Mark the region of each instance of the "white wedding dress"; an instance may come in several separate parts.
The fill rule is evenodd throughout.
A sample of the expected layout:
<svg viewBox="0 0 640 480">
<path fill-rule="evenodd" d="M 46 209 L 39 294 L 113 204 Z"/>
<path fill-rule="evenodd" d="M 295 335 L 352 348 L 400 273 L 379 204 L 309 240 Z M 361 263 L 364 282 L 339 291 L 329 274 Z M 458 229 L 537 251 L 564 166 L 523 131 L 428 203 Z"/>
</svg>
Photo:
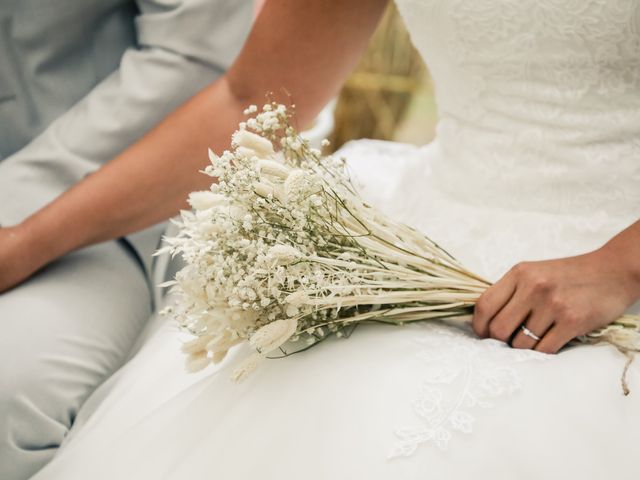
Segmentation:
<svg viewBox="0 0 640 480">
<path fill-rule="evenodd" d="M 195 375 L 185 373 L 175 326 L 157 319 L 159 325 L 134 358 L 87 403 L 74 434 L 53 462 L 36 476 L 35 480 L 124 479 L 369 479 L 640 479 L 640 361 L 632 365 L 628 375 L 631 394 L 623 397 L 619 379 L 626 359 L 611 346 L 577 346 L 552 356 L 512 349 L 497 341 L 476 339 L 468 329 L 442 324 L 416 324 L 400 328 L 376 325 L 359 328 L 349 340 L 331 339 L 304 353 L 265 363 L 241 385 L 230 382 L 230 372 L 248 352 L 242 346 L 220 365 Z M 422 148 L 376 141 L 353 142 L 343 150 L 365 198 L 389 213 L 423 230 L 471 269 L 495 280 L 517 261 L 561 257 L 593 250 L 640 217 L 640 0 L 400 0 L 398 4 L 411 33 L 434 78 L 440 117 L 435 142 Z"/>
</svg>

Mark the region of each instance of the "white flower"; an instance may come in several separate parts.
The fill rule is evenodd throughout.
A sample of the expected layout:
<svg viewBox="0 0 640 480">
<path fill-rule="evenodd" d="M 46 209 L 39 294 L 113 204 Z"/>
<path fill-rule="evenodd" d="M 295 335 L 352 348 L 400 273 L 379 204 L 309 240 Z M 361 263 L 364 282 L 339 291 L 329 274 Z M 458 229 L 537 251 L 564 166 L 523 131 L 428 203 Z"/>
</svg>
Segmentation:
<svg viewBox="0 0 640 480">
<path fill-rule="evenodd" d="M 305 304 L 309 299 L 308 295 L 304 290 L 300 290 L 290 294 L 285 298 L 285 302 L 290 305 L 295 306 L 299 306 Z"/>
<path fill-rule="evenodd" d="M 226 356 L 228 352 L 229 351 L 218 351 L 220 352 L 215 352 L 212 356 L 211 361 L 212 363 L 217 364 L 221 362 Z"/>
<path fill-rule="evenodd" d="M 260 160 L 257 165 L 261 173 L 264 174 L 269 175 L 283 179 L 285 179 L 288 177 L 290 170 L 288 167 L 281 163 L 271 160 Z"/>
<path fill-rule="evenodd" d="M 197 354 L 205 351 L 207 345 L 211 340 L 211 336 L 201 336 L 183 343 L 181 349 L 184 353 L 191 354 Z"/>
<path fill-rule="evenodd" d="M 303 144 L 303 143 L 300 138 L 295 135 L 291 135 L 293 136 L 288 136 L 284 138 L 285 142 L 285 146 L 286 145 L 294 151 L 298 151 L 302 148 Z"/>
<path fill-rule="evenodd" d="M 247 147 L 239 146 L 241 147 L 237 147 L 235 151 L 235 155 L 239 158 L 246 159 L 258 158 L 259 156 L 253 149 L 245 148 Z"/>
<path fill-rule="evenodd" d="M 188 354 L 186 361 L 186 368 L 188 372 L 194 373 L 204 369 L 211 363 L 206 351 L 202 351 L 194 354 Z"/>
<path fill-rule="evenodd" d="M 226 150 L 218 157 L 213 151 L 204 173 L 217 178 L 209 192 L 195 192 L 188 198 L 193 210 L 183 211 L 179 223 L 180 233 L 167 241 L 167 250 L 184 258 L 186 265 L 177 275 L 173 290 L 177 300 L 172 314 L 185 330 L 198 333 L 197 337 L 183 346 L 189 370 L 195 371 L 222 360 L 233 345 L 248 342 L 258 350 L 233 373 L 236 380 L 244 379 L 268 352 L 275 350 L 288 340 L 300 338 L 314 343 L 318 337 L 341 333 L 350 323 L 349 317 L 355 315 L 363 321 L 375 317 L 383 304 L 393 306 L 385 315 L 391 321 L 403 322 L 434 315 L 467 312 L 468 306 L 486 285 L 473 276 L 465 277 L 464 269 L 419 233 L 394 221 L 363 202 L 354 192 L 342 159 L 323 156 L 298 137 L 285 107 L 273 104 L 260 111 L 252 105 L 245 113 L 254 115 L 233 136 L 233 151 Z M 608 336 L 627 346 L 634 341 L 624 332 L 613 331 Z M 277 154 L 273 151 L 278 141 L 283 147 Z"/>
<path fill-rule="evenodd" d="M 247 378 L 250 373 L 254 371 L 262 360 L 263 359 L 262 355 L 255 353 L 243 362 L 232 374 L 231 379 L 236 382 L 241 382 Z"/>
<path fill-rule="evenodd" d="M 253 217 L 249 214 L 248 214 L 243 217 L 243 222 L 242 224 L 244 229 L 248 231 L 251 230 L 253 223 Z"/>
<path fill-rule="evenodd" d="M 243 206 L 236 204 L 234 204 L 230 206 L 229 211 L 229 216 L 234 220 L 238 221 L 242 221 L 247 213 L 247 211 Z"/>
<path fill-rule="evenodd" d="M 273 245 L 268 251 L 267 256 L 277 261 L 278 264 L 282 265 L 286 265 L 292 263 L 298 259 L 303 255 L 295 248 L 291 246 L 287 245 Z"/>
<path fill-rule="evenodd" d="M 249 115 L 257 112 L 257 110 L 258 110 L 256 105 L 253 104 L 244 110 L 244 115 Z"/>
<path fill-rule="evenodd" d="M 258 182 L 254 184 L 254 190 L 256 194 L 262 197 L 269 197 L 274 195 L 275 194 L 275 190 L 273 186 L 267 183 L 263 182 Z"/>
<path fill-rule="evenodd" d="M 636 351 L 640 350 L 640 338 L 636 329 L 632 328 L 626 328 L 613 324 L 612 324 L 595 332 L 590 332 L 587 337 L 596 338 L 601 338 L 610 343 L 619 347 L 633 351 Z"/>
<path fill-rule="evenodd" d="M 302 195 L 306 189 L 308 184 L 306 179 L 307 175 L 303 170 L 297 169 L 291 172 L 287 177 L 284 183 L 284 190 L 287 200 L 292 200 Z"/>
<path fill-rule="evenodd" d="M 221 335 L 208 342 L 205 347 L 207 351 L 215 355 L 215 354 L 223 352 L 225 353 L 231 348 L 239 343 L 240 343 L 241 339 L 237 338 L 234 339 L 228 330 Z M 207 338 L 211 339 L 211 335 Z"/>
<path fill-rule="evenodd" d="M 209 191 L 196 191 L 189 194 L 188 201 L 192 208 L 199 210 L 206 210 L 218 206 L 226 204 L 227 200 L 225 196 Z"/>
<path fill-rule="evenodd" d="M 250 338 L 250 345 L 260 353 L 265 355 L 283 345 L 296 331 L 298 324 L 297 320 L 293 319 L 287 319 L 285 320 L 277 320 L 266 325 L 257 330 Z"/>
<path fill-rule="evenodd" d="M 313 195 L 311 196 L 310 197 L 310 203 L 317 207 L 322 205 L 323 203 L 323 198 L 317 195 Z"/>
<path fill-rule="evenodd" d="M 217 166 L 219 162 L 220 158 L 210 149 L 208 149 L 208 154 L 210 162 L 211 160 L 212 165 Z"/>
<path fill-rule="evenodd" d="M 271 142 L 267 139 L 261 136 L 246 130 L 239 130 L 232 135 L 232 143 L 238 147 L 243 147 L 254 151 L 257 157 L 265 159 L 269 157 L 275 153 Z"/>
</svg>

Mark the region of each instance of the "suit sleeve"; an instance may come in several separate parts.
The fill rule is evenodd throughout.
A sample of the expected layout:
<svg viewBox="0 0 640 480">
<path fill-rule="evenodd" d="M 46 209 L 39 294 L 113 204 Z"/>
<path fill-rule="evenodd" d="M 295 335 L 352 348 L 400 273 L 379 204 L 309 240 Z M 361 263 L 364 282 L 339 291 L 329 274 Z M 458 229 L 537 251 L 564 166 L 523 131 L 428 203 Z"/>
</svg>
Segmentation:
<svg viewBox="0 0 640 480">
<path fill-rule="evenodd" d="M 117 70 L 102 81 L 86 96 L 25 147 L 0 163 L 0 222 L 4 225 L 15 224 L 53 200 L 71 186 L 117 155 L 142 136 L 174 109 L 225 71 L 240 50 L 251 25 L 253 1 L 249 0 L 137 0 L 140 12 L 136 20 L 137 46 L 126 51 Z"/>
</svg>

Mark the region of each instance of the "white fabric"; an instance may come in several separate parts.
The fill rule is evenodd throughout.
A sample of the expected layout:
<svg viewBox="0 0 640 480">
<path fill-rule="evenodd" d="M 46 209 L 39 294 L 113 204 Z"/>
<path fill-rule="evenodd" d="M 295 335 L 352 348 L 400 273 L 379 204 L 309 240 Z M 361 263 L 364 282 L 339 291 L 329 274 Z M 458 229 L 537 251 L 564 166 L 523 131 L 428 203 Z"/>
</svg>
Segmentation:
<svg viewBox="0 0 640 480">
<path fill-rule="evenodd" d="M 0 336 L 0 479 L 5 480 L 25 480 L 50 461 L 68 433 L 81 406 L 99 384 L 107 378 L 123 364 L 135 340 L 146 324 L 151 313 L 151 298 L 144 273 L 127 247 L 122 242 L 108 242 L 61 257 L 25 283 L 0 295 L 0 320 L 3 332 Z"/>
<path fill-rule="evenodd" d="M 15 58 L 4 58 L 0 50 L 0 68 L 8 70 L 3 74 L 17 77 L 24 93 L 16 97 L 21 101 L 0 103 L 0 152 L 27 138 L 34 139 L 5 159 L 0 158 L 0 223 L 4 225 L 16 224 L 54 199 L 71 186 L 115 157 L 193 95 L 220 76 L 231 63 L 241 48 L 252 21 L 252 2 L 248 0 L 63 0 L 49 2 L 46 9 L 39 0 L 0 0 L 0 20 L 9 12 L 9 33 L 4 32 L 0 22 L 0 34 L 12 39 Z M 165 225 L 160 225 L 126 237 L 139 254 L 149 275 L 152 270 L 152 254 L 158 246 Z M 21 119 L 31 104 L 38 112 L 38 121 L 29 117 L 23 130 Z M 112 26 L 109 19 L 118 7 L 125 10 Z M 104 57 L 115 57 L 116 65 L 106 67 Z M 34 138 L 33 125 L 43 132 Z M 5 39 L 0 37 L 0 48 Z"/>
<path fill-rule="evenodd" d="M 8 226 L 19 222 L 121 152 L 192 95 L 219 76 L 227 68 L 241 47 L 252 20 L 252 0 L 0 0 L 0 225 Z M 121 366 L 151 312 L 151 297 L 139 259 L 151 274 L 151 254 L 159 244 L 163 224 L 128 237 L 140 258 L 121 242 L 111 242 L 63 257 L 21 286 L 0 295 L 0 480 L 25 480 L 50 460 L 70 429 L 81 404 L 102 381 Z"/>
<path fill-rule="evenodd" d="M 194 377 L 183 372 L 175 328 L 166 323 L 120 373 L 112 391 L 55 460 L 37 476 L 36 480 L 135 478 L 139 480 L 199 478 L 412 479 L 424 478 L 477 479 L 636 479 L 640 470 L 636 456 L 640 439 L 640 365 L 634 363 L 629 372 L 630 396 L 623 397 L 619 381 L 625 358 L 610 346 L 579 346 L 552 357 L 513 349 L 492 340 L 476 340 L 468 329 L 438 324 L 360 327 L 348 340 L 332 339 L 304 353 L 264 363 L 244 384 L 231 384 L 228 375 L 247 351 L 240 347 L 221 365 Z M 355 142 L 343 149 L 364 196 L 373 204 L 422 229 L 473 270 L 494 280 L 517 261 L 565 256 L 594 249 L 640 216 L 640 2 L 635 0 L 403 0 L 398 3 L 415 41 L 435 78 L 440 117 L 436 142 L 423 148 L 380 142 Z"/>
</svg>

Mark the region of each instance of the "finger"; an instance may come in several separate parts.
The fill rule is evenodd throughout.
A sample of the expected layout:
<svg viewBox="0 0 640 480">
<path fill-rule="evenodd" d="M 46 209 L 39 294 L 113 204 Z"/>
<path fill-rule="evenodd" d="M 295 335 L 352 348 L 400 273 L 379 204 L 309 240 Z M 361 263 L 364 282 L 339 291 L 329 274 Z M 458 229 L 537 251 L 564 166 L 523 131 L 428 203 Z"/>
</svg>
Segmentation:
<svg viewBox="0 0 640 480">
<path fill-rule="evenodd" d="M 532 307 L 527 296 L 523 294 L 521 289 L 516 289 L 516 291 L 508 302 L 489 322 L 489 335 L 493 338 L 506 342 L 510 339 L 516 330 L 525 320 L 531 312 Z"/>
<path fill-rule="evenodd" d="M 530 315 L 523 324 L 527 328 L 535 335 L 541 339 L 542 339 L 553 324 L 552 317 L 549 312 L 544 309 L 535 309 Z M 522 349 L 532 349 L 540 341 L 525 334 L 521 327 L 511 342 L 512 347 Z"/>
<path fill-rule="evenodd" d="M 545 353 L 549 353 L 551 354 L 556 353 L 573 338 L 573 337 L 562 327 L 555 323 L 536 345 L 534 350 Z"/>
<path fill-rule="evenodd" d="M 472 326 L 476 334 L 484 339 L 489 336 L 489 322 L 509 301 L 515 292 L 516 288 L 516 277 L 510 271 L 495 284 L 487 289 L 478 299 L 474 308 L 474 313 L 472 321 Z"/>
</svg>

